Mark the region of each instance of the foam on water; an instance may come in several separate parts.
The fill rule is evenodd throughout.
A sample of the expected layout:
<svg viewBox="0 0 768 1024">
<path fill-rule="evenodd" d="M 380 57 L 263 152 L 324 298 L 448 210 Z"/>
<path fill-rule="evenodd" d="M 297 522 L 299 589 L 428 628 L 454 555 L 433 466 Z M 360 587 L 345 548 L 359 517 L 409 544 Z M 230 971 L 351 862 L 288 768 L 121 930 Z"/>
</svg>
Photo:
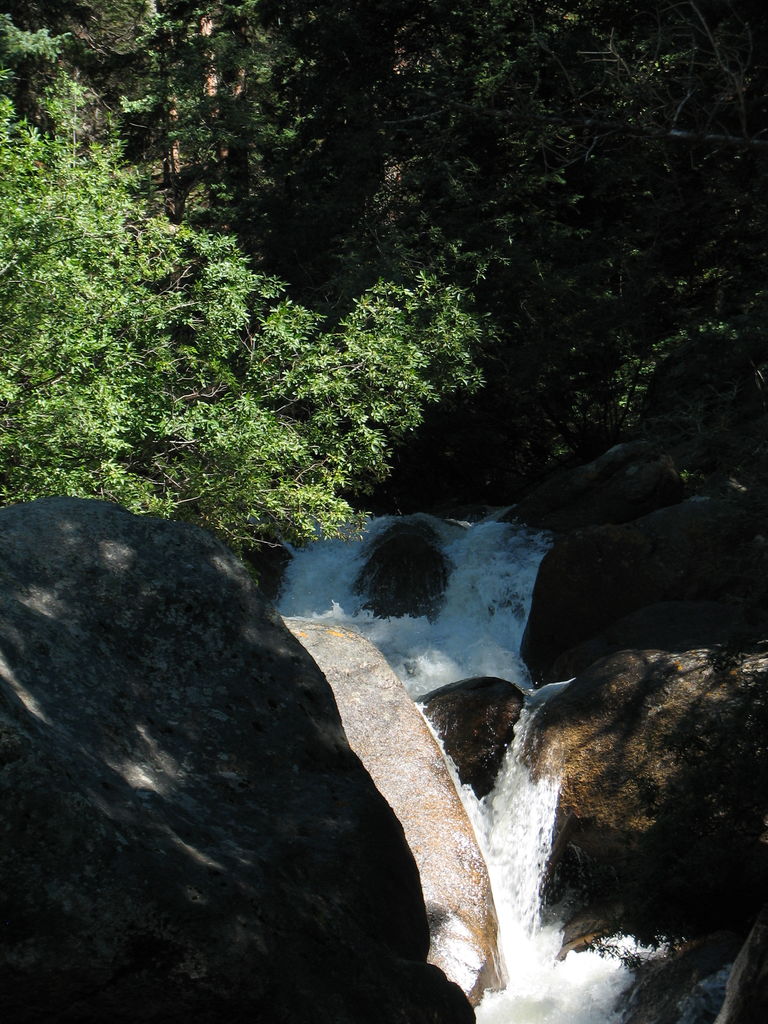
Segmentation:
<svg viewBox="0 0 768 1024">
<path fill-rule="evenodd" d="M 443 540 L 443 550 L 452 567 L 443 606 L 437 620 L 431 623 L 426 617 L 379 619 L 362 608 L 363 597 L 353 591 L 354 581 L 362 565 L 365 538 L 373 538 L 393 522 L 389 516 L 371 521 L 364 538 L 351 541 L 321 541 L 297 553 L 288 570 L 280 604 L 282 614 L 328 619 L 353 625 L 381 650 L 414 698 L 449 682 L 471 675 L 494 675 L 524 683 L 529 679 L 519 656 L 520 643 L 528 613 L 533 580 L 548 543 L 544 535 L 491 520 L 471 524 L 414 516 L 429 521 Z"/>
<path fill-rule="evenodd" d="M 425 617 L 380 619 L 362 608 L 363 599 L 352 587 L 363 562 L 366 538 L 375 537 L 393 522 L 389 517 L 371 521 L 363 538 L 347 541 L 321 541 L 297 553 L 289 567 L 280 603 L 282 614 L 325 619 L 354 626 L 380 649 L 415 699 L 444 684 L 469 676 L 496 675 L 529 689 L 531 683 L 519 653 L 537 568 L 549 545 L 548 536 L 490 518 L 473 524 L 421 517 L 437 531 L 452 569 L 441 611 L 433 623 Z M 525 712 L 493 792 L 481 802 L 455 779 L 486 858 L 500 922 L 500 945 L 510 981 L 503 992 L 487 994 L 477 1011 L 478 1024 L 612 1024 L 611 1007 L 631 976 L 621 963 L 585 951 L 557 960 L 562 934 L 556 925 L 541 926 L 540 889 L 551 842 L 558 792 L 557 779 L 533 780 L 519 755 L 527 722 L 535 712 L 533 706 L 565 684 L 557 684 L 546 694 L 537 690 L 530 712 Z"/>
<path fill-rule="evenodd" d="M 615 1018 L 611 1008 L 631 977 L 620 961 L 606 959 L 593 952 L 571 953 L 563 960 L 557 960 L 563 936 L 560 925 L 541 923 L 541 890 L 551 845 L 559 791 L 558 779 L 545 777 L 533 780 L 521 756 L 527 730 L 535 712 L 525 709 L 494 791 L 473 810 L 471 793 L 465 791 L 465 803 L 481 839 L 492 880 L 500 927 L 500 943 L 509 978 L 505 991 L 487 994 L 477 1011 L 477 1024 L 608 1024 Z"/>
</svg>

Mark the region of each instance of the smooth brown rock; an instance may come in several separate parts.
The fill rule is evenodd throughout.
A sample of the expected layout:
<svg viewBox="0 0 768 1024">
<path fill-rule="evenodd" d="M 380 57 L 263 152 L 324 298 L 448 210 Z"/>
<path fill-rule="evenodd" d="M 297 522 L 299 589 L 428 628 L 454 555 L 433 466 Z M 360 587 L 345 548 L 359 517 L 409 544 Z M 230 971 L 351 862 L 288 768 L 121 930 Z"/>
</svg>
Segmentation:
<svg viewBox="0 0 768 1024">
<path fill-rule="evenodd" d="M 620 912 L 620 906 L 610 903 L 595 903 L 572 914 L 564 924 L 561 947 L 557 959 L 562 960 L 572 951 L 579 952 L 586 949 L 603 937 L 612 935 L 615 930 L 615 922 Z"/>
<path fill-rule="evenodd" d="M 495 677 L 475 677 L 451 683 L 420 698 L 425 715 L 440 738 L 446 752 L 455 764 L 460 781 L 471 787 L 478 798 L 484 797 L 492 790 L 505 753 L 510 742 L 524 702 L 523 693 L 512 682 Z"/>
<path fill-rule="evenodd" d="M 534 721 L 531 749 L 538 771 L 553 771 L 561 777 L 559 818 L 570 827 L 569 841 L 617 874 L 615 896 L 624 906 L 624 928 L 647 937 L 660 933 L 693 935 L 723 928 L 741 930 L 753 915 L 755 902 L 768 900 L 768 838 L 764 823 L 768 809 L 768 656 L 758 652 L 697 650 L 676 655 L 658 651 L 625 651 L 599 660 L 541 707 Z"/>
<path fill-rule="evenodd" d="M 426 961 L 429 934 L 416 868 L 396 819 L 347 744 L 331 692 L 317 667 L 261 598 L 243 565 L 214 538 L 190 526 L 132 515 L 115 505 L 74 499 L 52 499 L 0 510 L 0 984 L 3 1024 L 136 1024 L 332 1021 L 342 1024 L 452 1021 L 467 1024 L 474 1016 L 462 992 Z"/>
<path fill-rule="evenodd" d="M 432 937 L 429 957 L 477 1003 L 484 989 L 500 987 L 496 918 L 487 872 L 472 829 L 449 774 L 441 752 L 418 709 L 382 655 L 370 642 L 353 630 L 307 619 L 289 618 L 285 622 L 323 670 L 333 690 L 349 742 L 401 822 L 420 872 Z"/>
</svg>

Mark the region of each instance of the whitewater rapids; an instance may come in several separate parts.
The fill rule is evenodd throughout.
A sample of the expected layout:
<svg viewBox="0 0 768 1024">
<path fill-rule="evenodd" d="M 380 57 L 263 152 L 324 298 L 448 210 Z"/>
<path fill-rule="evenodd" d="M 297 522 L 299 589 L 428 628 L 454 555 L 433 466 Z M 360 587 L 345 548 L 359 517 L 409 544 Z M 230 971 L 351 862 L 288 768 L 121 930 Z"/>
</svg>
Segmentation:
<svg viewBox="0 0 768 1024">
<path fill-rule="evenodd" d="M 361 606 L 364 600 L 352 587 L 366 557 L 366 545 L 392 524 L 390 516 L 371 520 L 362 536 L 348 540 L 322 540 L 295 552 L 280 596 L 279 611 L 286 616 L 310 617 L 356 628 L 380 649 L 414 700 L 443 685 L 465 677 L 490 675 L 508 679 L 531 693 L 533 706 L 537 701 L 519 651 L 538 565 L 549 547 L 549 536 L 490 517 L 478 522 L 445 521 L 419 514 L 437 533 L 451 568 L 443 605 L 433 622 L 424 617 L 378 618 Z M 561 923 L 542 923 L 541 900 L 542 880 L 552 838 L 558 791 L 557 779 L 532 780 L 520 756 L 523 734 L 533 710 L 524 711 L 494 791 L 478 803 L 469 787 L 457 785 L 487 862 L 500 924 L 500 947 L 509 978 L 506 990 L 487 994 L 476 1011 L 478 1024 L 618 1024 L 620 1017 L 614 1008 L 632 977 L 622 962 L 589 952 L 571 953 L 559 961 Z"/>
</svg>

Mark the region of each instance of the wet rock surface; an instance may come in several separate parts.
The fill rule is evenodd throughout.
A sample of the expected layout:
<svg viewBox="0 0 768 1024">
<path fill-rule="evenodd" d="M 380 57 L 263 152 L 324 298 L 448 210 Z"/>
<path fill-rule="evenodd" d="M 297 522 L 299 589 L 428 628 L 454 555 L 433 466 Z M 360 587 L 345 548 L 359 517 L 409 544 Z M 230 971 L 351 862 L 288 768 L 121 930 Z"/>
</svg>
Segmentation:
<svg viewBox="0 0 768 1024">
<path fill-rule="evenodd" d="M 621 1019 L 622 1024 L 713 1024 L 723 1003 L 727 979 L 740 946 L 739 937 L 732 933 L 718 933 L 691 944 L 676 952 L 641 964 L 628 991 L 623 998 L 624 1009 Z"/>
<path fill-rule="evenodd" d="M 433 691 L 420 699 L 426 716 L 440 738 L 446 752 L 454 762 L 461 782 L 471 787 L 478 798 L 484 797 L 492 790 L 507 748 L 511 741 L 524 701 L 523 693 L 510 681 L 494 677 L 485 676 L 460 680 Z"/>
<path fill-rule="evenodd" d="M 104 1021 L 221 1024 L 248 1020 L 341 1022 L 472 1021 L 472 1010 L 458 988 L 425 961 L 430 938 L 417 873 L 395 817 L 348 746 L 331 693 L 319 669 L 261 598 L 241 563 L 213 538 L 191 527 L 131 515 L 117 506 L 73 499 L 53 499 L 0 510 L 0 914 L 3 924 L 0 964 L 3 1020 L 9 1024 Z"/>
<path fill-rule="evenodd" d="M 728 978 L 723 1005 L 715 1024 L 757 1024 L 768 1019 L 768 904 L 761 910 L 744 944 L 740 950 Z"/>
<path fill-rule="evenodd" d="M 620 908 L 614 904 L 605 904 L 595 903 L 568 916 L 563 928 L 561 946 L 557 959 L 562 961 L 571 951 L 580 952 L 588 948 L 606 936 L 612 935 Z"/>
<path fill-rule="evenodd" d="M 356 631 L 308 619 L 286 618 L 287 625 L 315 659 L 331 684 L 349 741 L 402 824 L 409 845 L 419 867 L 432 937 L 429 959 L 460 985 L 475 1003 L 485 989 L 500 987 L 497 941 L 497 923 L 487 873 L 473 831 L 451 779 L 441 753 L 420 712 L 380 652 Z"/>
<path fill-rule="evenodd" d="M 355 582 L 354 590 L 365 597 L 363 606 L 381 617 L 422 616 L 435 619 L 442 603 L 449 572 L 449 566 L 434 529 L 426 522 L 417 518 L 407 518 L 394 523 L 372 541 L 364 564 Z"/>
</svg>

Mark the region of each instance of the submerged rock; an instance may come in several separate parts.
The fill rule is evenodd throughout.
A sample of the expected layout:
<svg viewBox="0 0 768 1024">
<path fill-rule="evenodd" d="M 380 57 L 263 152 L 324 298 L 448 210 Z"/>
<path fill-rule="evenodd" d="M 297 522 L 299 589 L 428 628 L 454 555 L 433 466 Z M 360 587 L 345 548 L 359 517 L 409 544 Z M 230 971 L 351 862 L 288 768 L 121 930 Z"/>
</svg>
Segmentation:
<svg viewBox="0 0 768 1024">
<path fill-rule="evenodd" d="M 365 597 L 363 606 L 379 617 L 425 616 L 432 620 L 437 616 L 442 603 L 449 570 L 448 562 L 441 549 L 439 537 L 433 527 L 426 521 L 418 518 L 408 518 L 395 521 L 370 543 L 366 560 L 354 584 L 354 590 Z"/>
<path fill-rule="evenodd" d="M 431 932 L 430 960 L 461 986 L 473 1002 L 478 1002 L 484 989 L 501 987 L 496 916 L 486 868 L 474 835 L 439 748 L 418 709 L 382 655 L 369 641 L 353 630 L 308 619 L 287 618 L 286 623 L 324 671 L 334 693 L 349 741 L 401 822 L 410 847 L 419 867 Z"/>
<path fill-rule="evenodd" d="M 440 738 L 446 752 L 455 764 L 461 783 L 470 786 L 479 799 L 491 792 L 506 751 L 510 742 L 524 702 L 523 693 L 513 683 L 501 678 L 484 676 L 460 680 L 433 691 L 420 699 L 426 716 Z"/>
<path fill-rule="evenodd" d="M 346 742 L 332 694 L 316 665 L 264 603 L 241 563 L 214 538 L 189 526 L 134 516 L 115 505 L 72 499 L 53 499 L 0 510 L 0 921 L 0 986 L 4 1024 L 70 1022 L 231 1024 L 236 1021 L 424 1022 L 470 1022 L 473 1013 L 461 991 L 425 961 L 430 938 L 418 876 L 398 823 Z"/>
</svg>

